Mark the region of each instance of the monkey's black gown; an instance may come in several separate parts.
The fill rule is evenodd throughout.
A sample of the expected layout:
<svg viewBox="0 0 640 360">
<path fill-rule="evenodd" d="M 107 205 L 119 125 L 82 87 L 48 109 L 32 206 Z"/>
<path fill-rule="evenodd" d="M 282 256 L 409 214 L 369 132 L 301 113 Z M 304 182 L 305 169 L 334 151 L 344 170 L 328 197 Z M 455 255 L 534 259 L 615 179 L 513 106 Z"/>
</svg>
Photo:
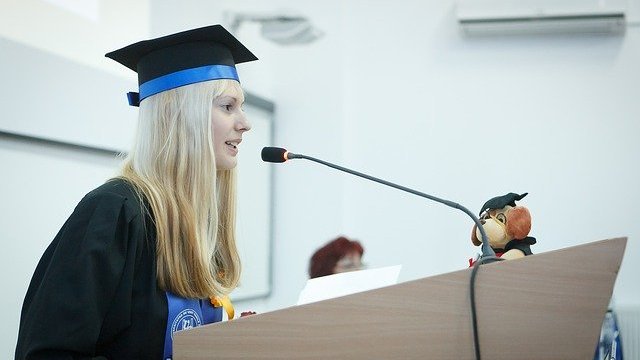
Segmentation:
<svg viewBox="0 0 640 360">
<path fill-rule="evenodd" d="M 160 359 L 171 357 L 171 338 L 173 331 L 222 320 L 222 308 L 215 308 L 207 301 L 179 298 L 158 288 L 156 279 L 155 230 L 151 216 L 144 208 L 145 202 L 141 201 L 127 182 L 117 179 L 108 182 L 86 195 L 63 226 L 40 260 L 27 291 L 23 305 L 15 357 L 19 359 Z"/>
</svg>

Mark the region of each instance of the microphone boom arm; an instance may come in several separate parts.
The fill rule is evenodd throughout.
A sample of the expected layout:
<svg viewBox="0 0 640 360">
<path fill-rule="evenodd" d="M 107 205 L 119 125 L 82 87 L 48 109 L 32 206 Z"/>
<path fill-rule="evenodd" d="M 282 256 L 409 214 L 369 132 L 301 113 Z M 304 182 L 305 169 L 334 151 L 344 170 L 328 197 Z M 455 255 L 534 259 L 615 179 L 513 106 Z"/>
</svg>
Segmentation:
<svg viewBox="0 0 640 360">
<path fill-rule="evenodd" d="M 457 203 L 443 199 L 415 190 L 384 180 L 353 170 L 334 164 L 306 155 L 287 152 L 286 157 L 288 159 L 305 159 L 360 177 L 410 193 L 445 205 L 465 212 L 474 222 L 481 233 L 482 241 L 482 257 L 486 258 L 483 263 L 491 262 L 490 258 L 496 258 L 495 252 L 493 250 L 489 245 L 488 238 L 484 229 L 478 218 L 469 210 L 465 207 Z"/>
</svg>

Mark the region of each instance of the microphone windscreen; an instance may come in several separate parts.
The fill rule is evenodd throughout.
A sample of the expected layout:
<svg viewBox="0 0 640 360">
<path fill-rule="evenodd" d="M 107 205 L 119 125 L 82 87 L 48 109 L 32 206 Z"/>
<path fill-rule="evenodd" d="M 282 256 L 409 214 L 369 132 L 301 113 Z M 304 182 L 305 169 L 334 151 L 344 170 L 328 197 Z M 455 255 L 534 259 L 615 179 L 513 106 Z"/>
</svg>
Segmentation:
<svg viewBox="0 0 640 360">
<path fill-rule="evenodd" d="M 286 149 L 275 147 L 265 147 L 262 149 L 261 156 L 263 161 L 268 162 L 277 163 L 281 163 L 286 161 L 285 154 L 287 151 Z"/>
</svg>

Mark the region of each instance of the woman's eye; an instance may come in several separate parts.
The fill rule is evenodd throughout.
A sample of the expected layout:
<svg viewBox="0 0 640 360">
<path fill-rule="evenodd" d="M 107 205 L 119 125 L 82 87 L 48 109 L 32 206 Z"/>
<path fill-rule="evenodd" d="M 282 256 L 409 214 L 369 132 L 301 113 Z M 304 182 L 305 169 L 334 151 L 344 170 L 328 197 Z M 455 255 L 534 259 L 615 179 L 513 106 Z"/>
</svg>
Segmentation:
<svg viewBox="0 0 640 360">
<path fill-rule="evenodd" d="M 231 111 L 233 107 L 232 105 L 228 104 L 227 105 L 223 105 L 223 108 L 227 111 Z"/>
<path fill-rule="evenodd" d="M 503 222 L 501 223 L 506 223 L 506 218 L 504 214 L 498 214 L 496 217 L 498 221 Z"/>
</svg>

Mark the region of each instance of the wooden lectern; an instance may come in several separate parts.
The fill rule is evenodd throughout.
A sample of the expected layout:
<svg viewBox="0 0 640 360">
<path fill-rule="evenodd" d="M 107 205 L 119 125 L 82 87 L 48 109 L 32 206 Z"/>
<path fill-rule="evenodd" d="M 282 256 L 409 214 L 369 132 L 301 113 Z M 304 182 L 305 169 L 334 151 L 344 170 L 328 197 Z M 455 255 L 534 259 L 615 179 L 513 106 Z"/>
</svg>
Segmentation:
<svg viewBox="0 0 640 360">
<path fill-rule="evenodd" d="M 470 268 L 369 291 L 196 328 L 176 333 L 174 339 L 174 359 L 392 359 L 474 359 L 474 351 L 469 294 Z M 592 359 L 626 244 L 627 238 L 615 238 L 530 256 L 515 261 L 504 261 L 483 265 L 479 270 L 475 285 L 480 347 L 482 359 Z"/>
</svg>

